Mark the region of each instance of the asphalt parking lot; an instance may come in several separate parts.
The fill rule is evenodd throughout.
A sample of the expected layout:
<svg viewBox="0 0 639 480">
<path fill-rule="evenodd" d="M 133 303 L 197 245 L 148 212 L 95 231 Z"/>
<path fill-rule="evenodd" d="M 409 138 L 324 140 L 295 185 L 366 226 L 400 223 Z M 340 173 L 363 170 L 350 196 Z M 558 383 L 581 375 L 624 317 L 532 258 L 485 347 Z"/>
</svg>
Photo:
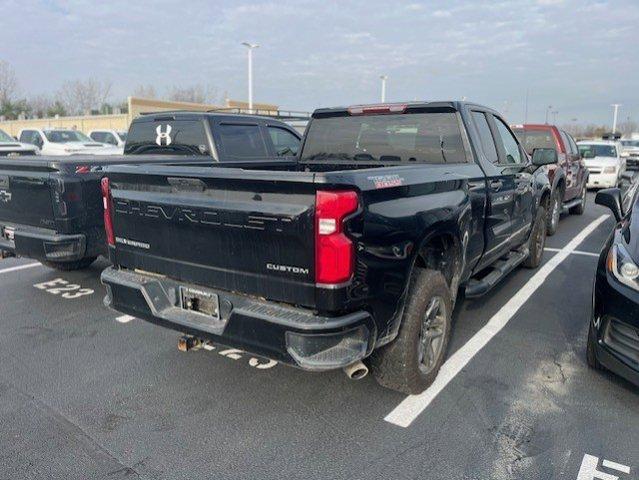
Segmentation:
<svg viewBox="0 0 639 480">
<path fill-rule="evenodd" d="M 219 346 L 195 352 L 179 353 L 176 333 L 108 311 L 102 304 L 103 289 L 98 280 L 104 261 L 83 272 L 57 272 L 24 259 L 0 260 L 0 478 L 154 478 L 164 479 L 185 478 L 324 478 L 535 479 L 639 478 L 639 390 L 619 378 L 587 369 L 585 351 L 592 283 L 598 252 L 614 223 L 607 210 L 594 204 L 592 192 L 584 216 L 564 216 L 557 234 L 548 239 L 543 265 L 537 270 L 519 269 L 483 299 L 459 302 L 454 315 L 455 327 L 448 360 L 437 383 L 421 396 L 408 398 L 378 386 L 370 376 L 358 382 L 348 380 L 341 371 L 313 375 Z M 594 469 L 612 476 L 593 476 Z"/>
</svg>

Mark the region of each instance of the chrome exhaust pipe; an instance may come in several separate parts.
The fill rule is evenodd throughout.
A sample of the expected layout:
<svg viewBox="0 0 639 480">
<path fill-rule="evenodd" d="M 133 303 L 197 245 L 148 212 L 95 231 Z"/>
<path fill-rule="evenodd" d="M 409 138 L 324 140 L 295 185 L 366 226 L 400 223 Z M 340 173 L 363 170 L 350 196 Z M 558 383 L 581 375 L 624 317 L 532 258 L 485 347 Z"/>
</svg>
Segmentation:
<svg viewBox="0 0 639 480">
<path fill-rule="evenodd" d="M 343 368 L 344 371 L 348 378 L 352 380 L 359 380 L 365 377 L 369 372 L 368 368 L 362 361 L 358 361 L 354 363 Z"/>
</svg>

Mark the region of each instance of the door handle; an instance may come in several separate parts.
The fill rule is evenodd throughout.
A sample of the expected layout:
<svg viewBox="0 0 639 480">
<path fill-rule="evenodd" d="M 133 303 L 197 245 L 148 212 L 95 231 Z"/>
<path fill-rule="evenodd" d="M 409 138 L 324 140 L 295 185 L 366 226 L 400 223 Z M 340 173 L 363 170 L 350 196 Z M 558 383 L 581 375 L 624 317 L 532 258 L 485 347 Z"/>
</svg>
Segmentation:
<svg viewBox="0 0 639 480">
<path fill-rule="evenodd" d="M 500 180 L 492 180 L 489 184 L 489 185 L 492 190 L 499 191 L 503 186 L 503 182 Z"/>
</svg>

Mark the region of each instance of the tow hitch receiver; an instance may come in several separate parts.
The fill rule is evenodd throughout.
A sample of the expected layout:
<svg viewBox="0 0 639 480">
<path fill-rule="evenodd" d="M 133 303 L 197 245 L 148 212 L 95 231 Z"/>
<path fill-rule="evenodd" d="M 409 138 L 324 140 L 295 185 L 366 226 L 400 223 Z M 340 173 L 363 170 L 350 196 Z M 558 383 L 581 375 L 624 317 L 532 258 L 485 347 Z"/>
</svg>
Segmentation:
<svg viewBox="0 0 639 480">
<path fill-rule="evenodd" d="M 203 347 L 203 342 L 198 338 L 194 337 L 190 335 L 184 335 L 179 338 L 178 343 L 178 350 L 182 352 L 186 352 L 199 349 Z"/>
</svg>

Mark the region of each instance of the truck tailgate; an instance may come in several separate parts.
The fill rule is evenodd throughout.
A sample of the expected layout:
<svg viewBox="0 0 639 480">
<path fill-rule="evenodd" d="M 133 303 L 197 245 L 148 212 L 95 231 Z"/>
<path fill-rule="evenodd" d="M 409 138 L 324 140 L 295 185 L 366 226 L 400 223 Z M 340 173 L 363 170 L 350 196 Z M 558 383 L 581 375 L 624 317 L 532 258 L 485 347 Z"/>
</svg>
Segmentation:
<svg viewBox="0 0 639 480">
<path fill-rule="evenodd" d="M 118 167 L 108 173 L 112 197 L 112 212 L 115 238 L 114 261 L 121 267 L 164 275 L 182 281 L 305 306 L 314 306 L 314 211 L 315 193 L 314 174 L 297 172 L 249 171 L 237 169 L 217 169 L 156 167 L 132 169 L 125 167 Z"/>
<path fill-rule="evenodd" d="M 35 162 L 21 165 L 21 161 L 2 160 L 0 164 L 0 223 L 7 224 L 18 224 L 46 228 L 52 228 L 55 223 L 52 201 L 52 195 L 50 179 L 50 175 L 53 170 L 44 162 L 39 164 Z"/>
</svg>

